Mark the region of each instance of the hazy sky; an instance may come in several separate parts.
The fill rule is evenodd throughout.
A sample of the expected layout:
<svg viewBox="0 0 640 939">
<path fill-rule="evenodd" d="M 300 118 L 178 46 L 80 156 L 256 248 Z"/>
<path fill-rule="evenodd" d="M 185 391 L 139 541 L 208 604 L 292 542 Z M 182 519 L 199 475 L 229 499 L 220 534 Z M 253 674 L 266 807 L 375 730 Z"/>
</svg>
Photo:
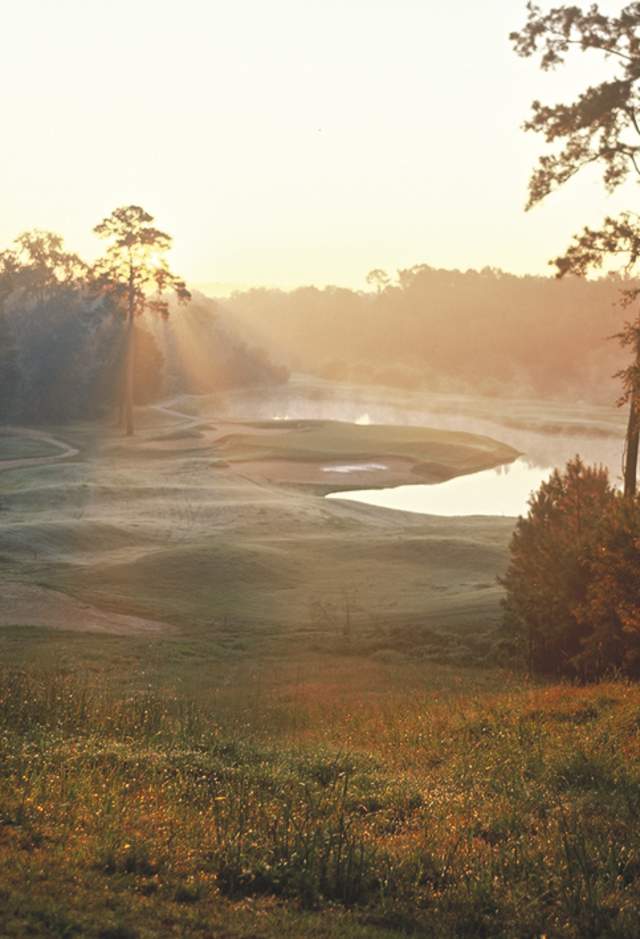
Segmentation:
<svg viewBox="0 0 640 939">
<path fill-rule="evenodd" d="M 525 21 L 523 0 L 297 0 L 0 0 L 3 39 L 0 75 L 4 89 L 0 157 L 0 244 L 4 246 L 22 230 L 35 227 L 59 230 L 69 246 L 91 258 L 99 248 L 91 227 L 118 204 L 141 203 L 174 238 L 173 266 L 192 283 L 295 285 L 305 283 L 363 286 L 365 273 L 375 265 L 393 271 L 417 263 L 463 268 L 493 265 L 518 273 L 546 271 L 546 261 L 565 247 L 572 232 L 587 222 L 598 223 L 607 209 L 619 207 L 622 196 L 607 201 L 594 174 L 573 182 L 537 210 L 524 214 L 527 179 L 543 141 L 520 130 L 534 97 L 555 102 L 599 75 L 595 60 L 576 61 L 577 68 L 544 75 L 532 61 L 517 59 L 506 36 Z"/>
</svg>

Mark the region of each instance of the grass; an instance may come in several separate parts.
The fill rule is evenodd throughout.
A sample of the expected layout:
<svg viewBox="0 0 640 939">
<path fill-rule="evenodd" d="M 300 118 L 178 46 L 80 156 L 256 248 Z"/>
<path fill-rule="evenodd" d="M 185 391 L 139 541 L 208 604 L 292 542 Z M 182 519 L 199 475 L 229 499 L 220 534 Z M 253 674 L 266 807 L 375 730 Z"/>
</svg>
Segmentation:
<svg viewBox="0 0 640 939">
<path fill-rule="evenodd" d="M 240 432 L 230 434 L 225 438 L 222 453 L 228 460 L 271 460 L 278 459 L 321 462 L 399 458 L 413 461 L 417 467 L 425 466 L 425 474 L 440 478 L 485 468 L 512 461 L 518 454 L 514 449 L 489 438 L 467 433 L 391 425 L 361 426 L 339 421 L 296 420 L 264 422 L 248 426 L 273 431 L 265 436 Z M 433 473 L 429 473 L 426 467 L 434 467 Z"/>
<path fill-rule="evenodd" d="M 214 693 L 203 688 L 197 699 L 161 687 L 158 673 L 146 673 L 147 687 L 115 688 L 105 675 L 81 676 L 35 667 L 1 669 L 0 684 L 0 925 L 1 935 L 119 937 L 183 936 L 268 937 L 278 936 L 395 937 L 410 935 L 447 937 L 602 936 L 635 939 L 640 929 L 640 689 L 616 682 L 587 688 L 527 686 L 496 674 L 477 683 L 473 673 L 459 672 L 448 687 L 424 674 L 421 688 L 411 667 L 379 671 L 363 685 L 362 662 L 316 675 L 300 671 L 295 684 L 270 681 L 250 695 L 243 681 Z"/>
<path fill-rule="evenodd" d="M 34 439 L 20 435 L 8 433 L 0 433 L 0 460 L 28 459 L 42 457 L 59 456 L 60 450 L 44 440 Z"/>
<path fill-rule="evenodd" d="M 140 413 L 140 429 L 130 446 L 113 428 L 76 423 L 64 429 L 64 438 L 81 452 L 71 460 L 2 472 L 0 484 L 2 578 L 52 587 L 103 609 L 169 623 L 188 633 L 208 634 L 232 625 L 250 649 L 288 638 L 327 649 L 341 632 L 347 594 L 354 634 L 367 648 L 383 648 L 389 631 L 416 634 L 418 647 L 429 651 L 434 643 L 418 635 L 425 630 L 456 635 L 463 644 L 470 635 L 484 634 L 498 621 L 501 591 L 494 578 L 504 569 L 512 522 L 507 519 L 442 519 L 384 511 L 352 503 L 324 500 L 320 495 L 291 486 L 255 482 L 232 470 L 213 468 L 218 453 L 228 458 L 228 451 L 213 446 L 195 454 L 167 449 L 153 455 L 146 450 L 160 430 L 184 430 L 179 419 L 147 408 Z M 448 448 L 448 474 L 469 468 L 465 460 L 500 462 L 500 446 L 485 438 L 415 428 L 362 426 L 320 421 L 302 423 L 299 432 L 287 433 L 281 430 L 262 436 L 236 424 L 238 432 L 284 455 L 304 446 L 354 459 L 354 447 L 413 451 L 424 463 L 430 454 L 437 463 L 437 446 Z M 47 626 L 45 609 L 40 619 L 26 621 Z"/>
<path fill-rule="evenodd" d="M 488 666 L 501 593 L 494 578 L 505 563 L 511 519 L 433 519 L 325 500 L 294 487 L 259 484 L 214 465 L 217 450 L 150 452 L 160 438 L 195 432 L 158 411 L 145 408 L 132 446 L 108 429 L 80 423 L 59 432 L 81 453 L 68 461 L 2 472 L 1 583 L 53 586 L 103 609 L 146 616 L 175 627 L 166 633 L 113 635 L 46 628 L 47 594 L 42 595 L 42 620 L 2 619 L 0 645 L 0 937 L 144 939 L 169 936 L 227 939 L 392 939 L 415 937 L 539 937 L 636 939 L 640 932 L 640 689 L 615 682 L 587 688 L 531 686 L 518 677 Z M 296 422 L 299 461 L 321 452 L 352 458 L 380 453 L 379 428 L 364 427 L 355 447 L 353 427 L 339 422 Z M 425 440 L 456 448 L 456 435 L 386 427 L 388 450 L 423 457 Z M 256 444 L 262 458 L 289 455 L 292 435 L 251 436 L 249 423 L 242 457 Z"/>
</svg>

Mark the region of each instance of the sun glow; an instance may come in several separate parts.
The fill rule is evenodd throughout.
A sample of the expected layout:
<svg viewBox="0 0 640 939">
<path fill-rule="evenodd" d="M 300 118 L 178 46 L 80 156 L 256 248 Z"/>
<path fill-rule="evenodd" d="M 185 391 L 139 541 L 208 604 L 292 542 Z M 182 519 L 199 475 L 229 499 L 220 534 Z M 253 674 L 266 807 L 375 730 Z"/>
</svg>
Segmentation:
<svg viewBox="0 0 640 939">
<path fill-rule="evenodd" d="M 215 379 L 208 334 L 194 325 L 189 310 L 178 310 L 166 320 L 153 320 L 152 330 L 164 357 L 181 376 L 183 386 L 195 391 L 205 392 L 211 389 Z"/>
<path fill-rule="evenodd" d="M 593 83 L 595 62 L 578 63 L 572 78 L 561 71 L 548 76 L 514 55 L 507 36 L 522 25 L 525 4 L 509 0 L 451 5 L 384 0 L 301 4 L 291 0 L 185 1 L 179 8 L 165 2 L 113 0 L 96 30 L 96 5 L 76 0 L 21 0 L 3 8 L 3 34 L 9 37 L 0 64 L 5 86 L 14 90 L 4 103 L 1 241 L 5 244 L 26 228 L 39 227 L 59 231 L 73 250 L 90 259 L 101 250 L 90 233 L 94 223 L 115 205 L 143 204 L 174 237 L 172 262 L 191 284 L 295 286 L 302 283 L 363 285 L 367 271 L 379 265 L 392 272 L 422 262 L 444 267 L 500 266 L 515 272 L 547 272 L 546 260 L 564 249 L 574 230 L 607 214 L 607 204 L 596 179 L 577 180 L 534 213 L 524 214 L 527 180 L 542 143 L 520 129 L 534 98 L 562 100 L 569 82 Z M 56 139 L 43 160 L 42 140 Z M 141 71 L 154 77 L 142 87 L 137 77 Z M 105 60 L 118 61 L 118 69 L 103 68 Z M 101 141 L 88 153 L 86 139 Z M 469 172 L 469 146 L 473 148 L 473 172 Z"/>
</svg>

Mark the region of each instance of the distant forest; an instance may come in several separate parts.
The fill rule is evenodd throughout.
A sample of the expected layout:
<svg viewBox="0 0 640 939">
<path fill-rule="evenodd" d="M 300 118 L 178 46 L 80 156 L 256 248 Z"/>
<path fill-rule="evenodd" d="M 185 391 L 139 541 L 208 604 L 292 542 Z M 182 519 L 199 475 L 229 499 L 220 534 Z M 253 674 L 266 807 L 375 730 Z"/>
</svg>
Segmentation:
<svg viewBox="0 0 640 939">
<path fill-rule="evenodd" d="M 612 377 L 627 361 L 624 353 L 610 337 L 620 330 L 629 313 L 619 307 L 620 291 L 630 283 L 614 277 L 588 281 L 572 276 L 560 281 L 550 277 L 516 276 L 494 269 L 458 271 L 420 265 L 398 272 L 397 281 L 391 284 L 383 271 L 370 272 L 371 293 L 333 287 L 305 287 L 287 292 L 275 289 L 252 289 L 219 302 L 228 321 L 248 339 L 263 346 L 271 357 L 293 370 L 313 373 L 326 378 L 405 388 L 506 395 L 579 398 L 597 403 L 614 403 L 621 387 Z"/>
<path fill-rule="evenodd" d="M 15 248 L 0 253 L 0 421 L 57 422 L 102 416 L 117 405 L 121 395 L 126 343 L 125 320 L 120 296 L 107 289 L 83 260 L 65 251 L 57 234 L 30 231 L 16 240 Z M 186 307 L 176 308 L 168 320 L 141 316 L 136 324 L 134 401 L 140 405 L 171 393 L 220 391 L 244 385 L 286 382 L 288 370 L 273 364 L 261 350 L 233 334 L 232 327 L 221 324 L 216 303 L 196 294 Z M 185 337 L 180 347 L 175 343 L 175 334 Z"/>
<path fill-rule="evenodd" d="M 371 272 L 369 293 L 334 287 L 304 287 L 290 291 L 256 288 L 217 300 L 196 293 L 186 307 L 173 306 L 168 322 L 144 316 L 136 325 L 135 402 L 142 404 L 169 394 L 223 391 L 234 387 L 286 383 L 291 369 L 334 380 L 412 389 L 506 395 L 576 398 L 597 403 L 613 403 L 619 395 L 619 382 L 612 376 L 627 363 L 624 352 L 610 337 L 619 331 L 628 315 L 619 305 L 620 291 L 630 283 L 614 276 L 590 282 L 580 278 L 517 277 L 494 269 L 461 272 L 420 265 L 399 272 L 393 284 L 381 270 Z M 0 254 L 0 421 L 48 422 L 100 416 L 118 403 L 125 350 L 125 325 L 117 298 L 101 290 L 89 267 L 74 255 L 65 253 L 57 236 L 36 231 L 20 237 L 17 249 Z"/>
</svg>

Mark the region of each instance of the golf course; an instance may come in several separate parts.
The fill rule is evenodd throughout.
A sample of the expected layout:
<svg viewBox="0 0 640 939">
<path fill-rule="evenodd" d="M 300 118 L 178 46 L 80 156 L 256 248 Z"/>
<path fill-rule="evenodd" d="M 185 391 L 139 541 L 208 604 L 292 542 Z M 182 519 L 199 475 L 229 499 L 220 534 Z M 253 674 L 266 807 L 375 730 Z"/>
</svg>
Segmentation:
<svg viewBox="0 0 640 939">
<path fill-rule="evenodd" d="M 0 436 L 1 588 L 0 657 L 0 895 L 5 935 L 149 939 L 158 935 L 197 935 L 235 939 L 434 936 L 525 935 L 551 921 L 559 935 L 577 939 L 615 921 L 618 936 L 634 935 L 632 820 L 637 807 L 637 688 L 616 682 L 581 688 L 533 682 L 500 658 L 501 586 L 514 518 L 485 515 L 450 517 L 396 511 L 327 496 L 363 487 L 434 486 L 495 468 L 504 474 L 518 457 L 525 438 L 546 464 L 549 445 L 611 447 L 621 430 L 617 412 L 520 401 L 499 413 L 489 400 L 420 399 L 300 380 L 287 403 L 264 395 L 184 396 L 136 409 L 137 435 L 128 439 L 106 421 L 37 428 L 4 427 Z M 609 860 L 586 874 L 580 854 Z M 367 420 L 344 420 L 350 397 L 352 416 L 366 408 Z"/>
<path fill-rule="evenodd" d="M 0 229 L 0 939 L 640 939 L 640 215 L 634 211 L 640 174 L 640 2 L 580 3 L 291 2 L 8 0 L 3 6 L 4 101 Z"/>
</svg>

